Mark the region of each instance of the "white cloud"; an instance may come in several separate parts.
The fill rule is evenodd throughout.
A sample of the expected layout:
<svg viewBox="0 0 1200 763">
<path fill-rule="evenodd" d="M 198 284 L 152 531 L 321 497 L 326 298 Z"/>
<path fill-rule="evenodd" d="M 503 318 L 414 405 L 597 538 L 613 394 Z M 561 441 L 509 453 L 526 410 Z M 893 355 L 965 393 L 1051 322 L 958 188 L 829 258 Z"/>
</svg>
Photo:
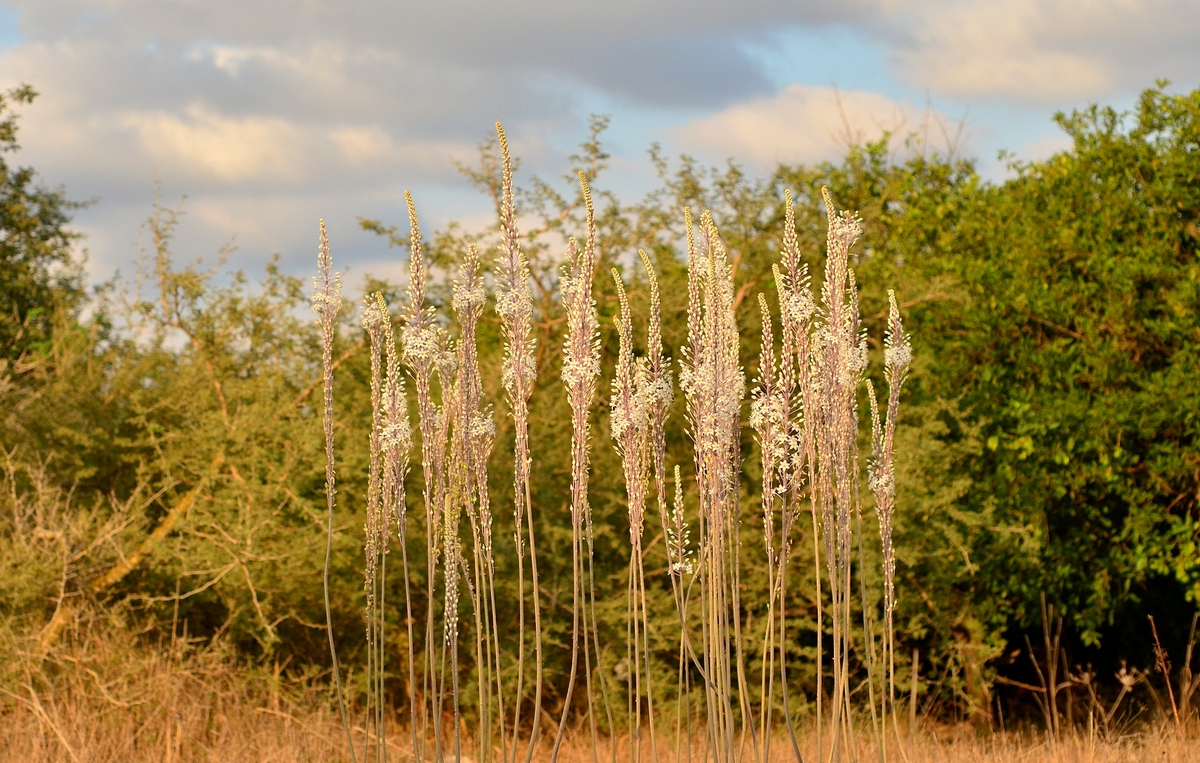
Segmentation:
<svg viewBox="0 0 1200 763">
<path fill-rule="evenodd" d="M 908 82 L 945 94 L 963 97 L 997 96 L 1018 101 L 1048 104 L 1065 100 L 1103 98 L 1118 90 L 1146 87 L 1159 77 L 1185 77 L 1195 86 L 1195 72 L 1200 70 L 1200 12 L 1191 0 L 929 0 L 900 7 L 882 19 L 879 28 L 895 40 L 894 58 Z"/>
<path fill-rule="evenodd" d="M 314 147 L 300 128 L 284 119 L 259 117 L 229 118 L 199 104 L 193 104 L 181 115 L 159 112 L 129 114 L 122 121 L 137 135 L 142 151 L 157 164 L 185 175 L 193 175 L 226 183 L 238 183 L 266 179 L 279 183 L 292 183 L 306 176 L 305 168 Z"/>
<path fill-rule="evenodd" d="M 844 154 L 847 147 L 878 139 L 886 132 L 898 137 L 921 130 L 926 119 L 941 120 L 941 115 L 925 113 L 909 104 L 896 102 L 878 93 L 855 91 L 841 92 L 833 88 L 791 85 L 775 95 L 740 104 L 692 121 L 677 130 L 676 136 L 683 147 L 712 156 L 731 157 L 769 170 L 780 162 L 805 163 L 836 159 Z"/>
<path fill-rule="evenodd" d="M 359 164 L 391 158 L 399 153 L 399 148 L 388 134 L 379 126 L 363 127 L 348 127 L 335 128 L 330 132 L 329 137 L 340 152 L 343 158 L 352 164 Z"/>
</svg>

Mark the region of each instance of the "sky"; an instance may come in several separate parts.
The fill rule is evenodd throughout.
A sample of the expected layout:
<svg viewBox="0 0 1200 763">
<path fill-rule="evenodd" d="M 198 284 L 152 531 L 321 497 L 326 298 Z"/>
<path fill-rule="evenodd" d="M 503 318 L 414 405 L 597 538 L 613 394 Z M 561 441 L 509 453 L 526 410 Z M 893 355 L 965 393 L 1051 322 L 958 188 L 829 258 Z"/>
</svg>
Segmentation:
<svg viewBox="0 0 1200 763">
<path fill-rule="evenodd" d="M 315 257 L 317 218 L 327 219 L 334 256 L 354 284 L 368 273 L 399 281 L 400 256 L 355 223 L 360 216 L 398 223 L 404 219 L 403 190 L 412 189 L 427 232 L 456 219 L 471 228 L 490 220 L 490 205 L 457 171 L 500 118 L 522 163 L 520 176 L 560 177 L 594 113 L 612 116 L 605 142 L 614 159 L 605 184 L 630 201 L 654 186 L 646 149 L 657 141 L 670 156 L 685 152 L 716 164 L 733 157 L 751 173 L 766 174 L 776 163 L 837 159 L 848 133 L 859 139 L 928 129 L 931 144 L 940 148 L 962 128 L 955 150 L 977 159 L 986 178 L 1003 178 L 1002 149 L 1030 161 L 1068 146 L 1051 115 L 1095 102 L 1129 108 L 1140 91 L 1165 77 L 1177 91 L 1200 87 L 1200 0 L 844 0 L 835 4 L 797 0 L 610 0 L 592 3 L 462 0 L 0 0 L 0 89 L 30 83 L 41 96 L 22 112 L 19 163 L 37 168 L 46 183 L 92 205 L 76 214 L 74 226 L 86 235 L 87 273 L 97 282 L 135 270 L 142 224 L 151 212 L 157 186 L 165 204 L 184 206 L 175 249 L 180 260 L 213 259 L 224 243 L 236 246 L 229 263 L 254 275 L 277 253 L 286 272 L 308 275 Z"/>
</svg>

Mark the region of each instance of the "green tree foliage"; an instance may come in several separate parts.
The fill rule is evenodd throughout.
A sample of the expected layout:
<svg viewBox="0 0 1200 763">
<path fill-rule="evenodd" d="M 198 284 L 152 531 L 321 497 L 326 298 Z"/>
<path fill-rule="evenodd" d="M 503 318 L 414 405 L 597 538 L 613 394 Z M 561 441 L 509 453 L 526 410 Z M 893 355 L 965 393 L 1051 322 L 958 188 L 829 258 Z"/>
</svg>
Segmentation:
<svg viewBox="0 0 1200 763">
<path fill-rule="evenodd" d="M 324 520 L 317 503 L 323 486 L 320 434 L 311 399 L 320 343 L 307 318 L 302 283 L 271 266 L 255 288 L 239 273 L 226 285 L 215 284 L 212 271 L 174 265 L 169 246 L 178 214 L 161 208 L 146 225 L 155 245 L 143 268 L 142 292 L 119 289 L 95 305 L 94 318 L 85 325 L 65 325 L 37 358 L 16 365 L 4 378 L 0 441 L 5 453 L 4 579 L 25 583 L 4 587 L 4 606 L 18 637 L 34 637 L 56 609 L 129 612 L 160 633 L 174 621 L 194 635 L 227 634 L 250 655 L 270 655 L 281 642 L 298 654 L 321 654 L 319 586 L 309 572 L 320 567 Z M 354 533 L 343 532 L 339 552 L 339 623 L 344 633 L 355 633 Z M 95 586 L 141 548 L 151 553 L 111 586 L 98 591 Z M 172 523 L 165 539 L 153 544 L 152 534 L 166 520 Z M 354 464 L 355 444 L 350 437 L 344 451 Z M 107 333 L 103 327 L 116 323 L 124 329 Z M 195 489 L 194 503 L 181 503 Z"/>
<path fill-rule="evenodd" d="M 1085 644 L 1098 644 L 1123 605 L 1162 586 L 1161 578 L 1171 578 L 1193 603 L 1200 602 L 1197 511 L 1200 468 L 1197 418 L 1200 407 L 1200 265 L 1196 250 L 1200 209 L 1200 91 L 1174 96 L 1159 89 L 1146 92 L 1131 115 L 1097 107 L 1057 118 L 1074 147 L 1043 162 L 1016 165 L 1016 178 L 1001 185 L 977 184 L 927 210 L 917 225 L 930 233 L 929 255 L 960 283 L 963 299 L 934 303 L 916 311 L 915 333 L 925 347 L 924 390 L 956 402 L 982 428 L 985 450 L 966 464 L 972 486 L 959 505 L 991 513 L 997 529 L 987 528 L 974 543 L 975 598 L 998 630 L 1011 618 L 1029 623 L 1040 591 L 1059 602 Z"/>
<path fill-rule="evenodd" d="M 17 137 L 18 128 L 16 108 L 33 102 L 37 94 L 30 86 L 20 86 L 0 95 L 0 359 L 14 359 L 30 348 L 40 346 L 48 339 L 57 311 L 72 314 L 81 306 L 84 295 L 80 265 L 72 256 L 72 246 L 79 237 L 68 228 L 70 213 L 81 205 L 67 199 L 62 189 L 50 190 L 39 184 L 36 172 L 32 168 L 12 166 L 11 157 L 19 148 Z"/>
</svg>

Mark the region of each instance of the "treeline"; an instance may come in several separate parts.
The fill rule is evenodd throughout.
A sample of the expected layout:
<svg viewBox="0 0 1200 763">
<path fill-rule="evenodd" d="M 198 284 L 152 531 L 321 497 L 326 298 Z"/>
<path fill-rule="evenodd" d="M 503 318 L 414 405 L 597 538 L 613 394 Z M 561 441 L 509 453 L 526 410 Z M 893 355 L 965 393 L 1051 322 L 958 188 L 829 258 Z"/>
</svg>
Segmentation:
<svg viewBox="0 0 1200 763">
<path fill-rule="evenodd" d="M 795 194 L 797 236 L 812 273 L 822 273 L 826 221 L 819 188 L 828 184 L 840 207 L 860 211 L 866 234 L 852 255 L 870 342 L 884 336 L 888 286 L 894 288 L 915 350 L 896 443 L 897 675 L 906 693 L 914 654 L 922 713 L 983 717 L 1033 710 L 1017 684 L 1037 684 L 1027 645 L 1042 643 L 1042 596 L 1064 614 L 1065 665 L 1091 668 L 1116 696 L 1118 666 L 1153 669 L 1152 614 L 1167 652 L 1181 663 L 1200 588 L 1200 92 L 1146 90 L 1131 114 L 1100 107 L 1057 117 L 1073 147 L 1041 162 L 1013 163 L 1011 179 L 998 184 L 980 178 L 972 161 L 890 139 L 851 149 L 840 163 L 778 167 L 768 179 L 651 153 L 662 180 L 654 193 L 631 205 L 604 191 L 603 119 L 572 161 L 593 187 L 600 268 L 619 267 L 629 285 L 635 325 L 645 325 L 648 288 L 636 252 L 645 248 L 659 275 L 666 351 L 686 345 L 687 280 L 681 207 L 710 211 L 730 250 L 745 375 L 757 377 L 760 292 L 774 293 L 771 268 L 783 245 L 784 191 Z M 15 107 L 33 98 L 22 89 L 5 96 L 0 127 L 0 465 L 0 610 L 5 667 L 15 681 L 21 665 L 104 623 L 153 645 L 171 637 L 227 640 L 244 658 L 312 676 L 329 668 L 321 590 L 325 522 L 319 333 L 307 310 L 308 286 L 272 265 L 261 276 L 177 265 L 170 252 L 180 213 L 160 207 L 146 225 L 150 247 L 136 283 L 117 280 L 89 293 L 73 256 L 67 194 L 39 187 L 35 172 L 10 164 L 17 146 Z M 560 705 L 571 655 L 571 415 L 560 380 L 564 317 L 556 289 L 565 239 L 583 230 L 583 201 L 570 183 L 534 181 L 517 195 L 535 300 L 537 382 L 530 410 L 531 506 L 535 516 L 547 650 L 545 707 Z M 333 348 L 337 372 L 338 509 L 332 575 L 334 630 L 354 684 L 364 660 L 363 530 L 371 407 L 369 356 L 356 305 L 347 308 Z M 597 278 L 602 368 L 591 458 L 598 627 L 612 646 L 602 668 L 621 676 L 629 552 L 623 471 L 609 434 L 608 390 L 617 357 L 617 296 L 610 278 Z M 490 303 L 478 327 L 480 374 L 497 429 L 489 479 L 497 539 L 512 539 L 513 431 L 501 388 L 502 330 Z M 757 444 L 748 424 L 749 396 L 743 412 L 742 531 L 746 539 L 741 601 L 747 621 L 762 620 L 767 604 Z M 664 539 L 648 529 L 645 543 L 650 645 L 662 656 L 663 685 L 673 684 L 674 614 Z M 816 607 L 812 575 L 796 574 L 785 606 L 792 636 L 790 677 L 800 697 L 813 697 Z M 473 243 L 492 261 L 499 226 L 471 233 L 452 226 L 426 242 L 435 275 L 428 298 L 447 305 L 452 267 Z M 510 541 L 495 546 L 499 633 L 516 634 L 516 560 Z M 682 399 L 678 394 L 666 426 L 667 465 L 692 470 Z M 497 200 L 501 181 L 497 145 L 485 141 L 470 179 Z M 861 571 L 868 607 L 883 606 L 878 543 L 866 543 Z M 409 534 L 416 622 L 424 622 L 423 538 L 417 526 Z M 407 240 L 399 227 L 363 220 L 404 258 Z M 381 290 L 393 307 L 405 304 L 400 286 L 366 279 L 363 294 Z M 409 509 L 421 510 L 420 470 L 410 471 Z M 393 621 L 393 664 L 401 664 L 403 624 Z M 796 543 L 797 570 L 811 570 L 808 544 Z M 871 344 L 871 364 L 882 363 L 883 347 Z"/>
</svg>

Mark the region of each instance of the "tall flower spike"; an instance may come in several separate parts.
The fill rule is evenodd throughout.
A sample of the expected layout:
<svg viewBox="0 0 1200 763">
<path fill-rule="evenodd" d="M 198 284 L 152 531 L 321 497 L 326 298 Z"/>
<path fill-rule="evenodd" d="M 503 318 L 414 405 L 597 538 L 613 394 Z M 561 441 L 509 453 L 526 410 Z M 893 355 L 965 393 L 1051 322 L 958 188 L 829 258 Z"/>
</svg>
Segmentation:
<svg viewBox="0 0 1200 763">
<path fill-rule="evenodd" d="M 379 293 L 364 298 L 361 322 L 370 339 L 370 390 L 372 414 L 372 424 L 369 435 L 369 462 L 364 552 L 364 590 L 366 606 L 367 681 L 366 704 L 368 729 L 373 722 L 378 739 L 383 739 L 382 725 L 383 701 L 382 677 L 385 673 L 385 600 L 383 573 L 386 563 L 384 555 L 389 533 L 385 510 L 387 489 L 391 485 L 386 476 L 381 440 L 383 425 L 383 336 L 386 328 L 390 334 L 390 324 Z"/>
<path fill-rule="evenodd" d="M 534 610 L 536 669 L 534 707 L 541 707 L 543 676 L 540 594 L 533 520 L 529 505 L 529 477 L 531 464 L 528 435 L 528 402 L 537 373 L 534 351 L 532 294 L 528 264 L 521 249 L 516 217 L 511 153 L 503 126 L 497 121 L 496 127 L 502 162 L 500 213 L 501 242 L 496 271 L 496 311 L 501 320 L 505 343 L 505 356 L 502 369 L 502 383 L 506 391 L 514 423 L 514 540 L 518 556 L 518 583 L 521 594 L 518 600 L 519 635 L 516 701 L 512 730 L 514 756 L 521 726 L 520 718 L 524 671 L 525 620 L 524 615 L 524 549 L 523 524 L 528 524 L 532 597 Z M 525 758 L 526 763 L 531 763 L 540 728 L 541 714 L 535 711 Z"/>
<path fill-rule="evenodd" d="M 529 266 L 520 245 L 520 238 L 517 230 L 511 159 L 507 139 L 501 124 L 497 123 L 503 166 L 500 218 L 502 239 L 498 261 L 497 312 L 503 320 L 507 340 L 503 376 L 504 387 L 514 399 L 527 400 L 532 390 L 534 358 L 534 338 L 532 334 L 532 298 Z"/>
<path fill-rule="evenodd" d="M 632 349 L 632 326 L 630 309 L 623 282 L 617 269 L 612 267 L 611 274 L 616 288 L 619 304 L 619 313 L 615 323 L 619 341 L 618 356 L 612 388 L 611 408 L 612 412 L 611 422 L 612 435 L 620 448 L 625 439 L 625 434 L 636 426 L 633 408 L 635 392 L 634 385 L 635 373 Z"/>
<path fill-rule="evenodd" d="M 883 499 L 884 495 L 890 497 L 893 493 L 889 478 L 885 473 L 888 469 L 884 452 L 884 432 L 881 422 L 877 396 L 872 382 L 868 377 L 865 381 L 871 419 L 871 434 L 872 454 L 868 462 L 868 486 L 872 493 L 876 495 L 877 506 L 881 509 L 880 513 L 881 521 L 888 508 Z"/>
<path fill-rule="evenodd" d="M 888 326 L 885 336 L 885 371 L 889 384 L 901 385 L 906 378 L 908 370 L 912 360 L 912 350 L 909 336 L 905 334 L 896 299 L 894 290 L 888 290 L 889 308 Z"/>
<path fill-rule="evenodd" d="M 667 534 L 670 569 L 671 575 L 676 576 L 691 575 L 694 571 L 694 561 L 690 558 L 692 554 L 690 547 L 690 529 L 684 513 L 684 500 L 682 482 L 679 465 L 675 465 L 674 474 L 675 492 L 670 524 Z"/>
<path fill-rule="evenodd" d="M 653 695 L 648 641 L 649 621 L 647 601 L 645 593 L 643 537 L 647 478 L 647 461 L 652 409 L 650 364 L 647 358 L 635 360 L 633 354 L 632 320 L 628 297 L 618 269 L 611 269 L 621 309 L 616 324 L 619 341 L 619 350 L 616 371 L 612 384 L 611 412 L 612 436 L 623 466 L 628 507 L 630 550 L 630 582 L 627 590 L 629 619 L 627 656 L 633 667 L 629 724 L 632 735 L 641 727 L 643 697 L 649 716 L 651 746 L 654 747 Z M 635 746 L 631 759 L 636 763 L 641 759 Z"/>
<path fill-rule="evenodd" d="M 646 270 L 650 288 L 651 306 L 647 337 L 647 354 L 644 365 L 646 373 L 642 391 L 646 401 L 648 424 L 648 444 L 653 471 L 660 522 L 665 536 L 669 529 L 665 466 L 665 425 L 673 400 L 673 381 L 668 359 L 663 355 L 661 321 L 661 298 L 657 275 L 648 255 L 644 250 L 639 249 L 639 255 Z M 678 609 L 682 607 L 681 591 L 672 583 Z"/>
<path fill-rule="evenodd" d="M 642 374 L 638 374 L 633 354 L 631 313 L 623 282 L 617 269 L 613 268 L 611 272 L 616 288 L 621 311 L 616 322 L 619 341 L 619 350 L 615 374 L 612 384 L 611 413 L 611 434 L 623 462 L 628 496 L 631 539 L 641 538 L 644 517 L 645 453 L 647 422 L 646 397 L 639 388 Z"/>
<path fill-rule="evenodd" d="M 382 446 L 384 402 L 384 334 L 390 332 L 390 321 L 381 295 L 377 292 L 365 297 L 362 311 L 361 324 L 368 335 L 370 344 L 371 376 L 370 381 L 373 418 L 370 436 L 370 473 L 368 489 L 367 532 L 367 577 L 371 578 L 374 572 L 375 556 L 387 535 L 386 520 L 382 515 L 385 498 L 382 492 L 383 475 Z M 368 609 L 373 605 L 372 592 L 368 590 Z"/>
<path fill-rule="evenodd" d="M 435 362 L 439 342 L 431 308 L 425 304 L 425 288 L 427 277 L 427 265 L 424 261 L 422 239 L 414 203 L 410 192 L 406 191 L 405 196 L 410 222 L 410 254 L 408 292 L 409 304 L 404 333 L 404 361 L 413 368 Z"/>
<path fill-rule="evenodd" d="M 673 401 L 673 388 L 670 369 L 663 354 L 661 319 L 661 296 L 656 272 L 646 252 L 639 248 L 639 256 L 647 273 L 648 284 L 650 288 L 651 308 L 647 332 L 647 359 L 649 363 L 650 379 L 650 398 L 653 408 L 652 415 L 665 419 L 666 414 Z"/>
<path fill-rule="evenodd" d="M 386 465 L 391 475 L 392 485 L 391 495 L 386 496 L 388 521 L 399 530 L 403 523 L 406 509 L 403 497 L 404 487 L 403 481 L 408 467 L 408 460 L 412 442 L 412 434 L 404 383 L 394 334 L 382 294 L 376 292 L 376 304 L 386 323 L 385 338 L 384 387 L 383 400 L 384 412 L 380 446 L 385 455 Z"/>
<path fill-rule="evenodd" d="M 319 222 L 319 241 L 318 262 L 319 276 L 313 277 L 314 291 L 311 300 L 312 309 L 318 314 L 324 330 L 327 322 L 335 320 L 341 306 L 341 272 L 332 272 L 332 261 L 324 219 Z"/>
<path fill-rule="evenodd" d="M 798 280 L 801 266 L 799 247 L 795 226 L 794 205 L 791 189 L 785 189 L 785 218 L 783 236 L 784 247 L 783 252 L 783 260 L 788 276 L 794 281 Z"/>
<path fill-rule="evenodd" d="M 735 759 L 737 716 L 730 701 L 736 695 L 742 719 L 749 717 L 740 622 L 733 614 L 740 611 L 740 572 L 738 564 L 740 405 L 744 392 L 744 380 L 739 361 L 739 338 L 733 302 L 732 269 L 712 216 L 707 211 L 700 220 L 705 249 L 701 257 L 693 244 L 689 256 L 689 343 L 680 374 L 693 442 L 698 504 L 699 568 L 705 622 L 710 624 L 703 633 L 703 657 L 707 666 L 705 685 L 706 700 L 714 712 L 711 736 L 719 761 Z M 757 747 L 757 735 L 750 733 Z"/>
<path fill-rule="evenodd" d="M 775 471 L 782 463 L 786 455 L 787 439 L 783 401 L 777 388 L 778 366 L 775 355 L 772 319 L 765 294 L 759 293 L 758 298 L 762 327 L 758 385 L 754 393 L 750 423 L 759 436 L 763 459 L 764 481 L 773 481 Z"/>
<path fill-rule="evenodd" d="M 408 294 L 409 300 L 401 335 L 403 361 L 412 375 L 416 389 L 418 420 L 421 436 L 422 494 L 424 509 L 427 563 L 430 573 L 426 577 L 426 595 L 428 603 L 434 601 L 435 573 L 439 556 L 443 521 L 441 515 L 442 501 L 444 438 L 443 416 L 432 398 L 432 381 L 437 368 L 442 342 L 433 319 L 433 310 L 424 303 L 427 268 L 423 254 L 422 239 L 415 207 L 410 193 L 405 193 L 410 222 L 410 252 Z M 435 606 L 426 607 L 425 628 L 425 642 L 428 646 L 423 666 L 421 695 L 429 699 L 422 702 L 420 744 L 424 745 L 425 732 L 432 721 L 436 741 L 442 712 L 433 706 L 436 665 L 433 657 Z"/>
<path fill-rule="evenodd" d="M 415 312 L 424 309 L 424 296 L 426 276 L 420 228 L 413 198 L 410 191 L 405 190 L 405 198 L 410 224 L 410 267 L 408 288 L 407 288 L 411 310 Z"/>
<path fill-rule="evenodd" d="M 762 508 L 764 520 L 764 538 L 768 561 L 771 566 L 776 564 L 773 526 L 776 473 L 785 458 L 787 444 L 783 401 L 776 386 L 777 368 L 774 352 L 774 341 L 771 316 L 765 295 L 759 292 L 758 299 L 762 324 L 758 385 L 754 392 L 751 407 L 750 424 L 758 435 L 762 461 Z"/>
<path fill-rule="evenodd" d="M 333 372 L 332 347 L 336 331 L 336 318 L 341 306 L 341 276 L 332 270 L 332 261 L 324 219 L 319 224 L 318 276 L 313 278 L 314 290 L 311 304 L 318 317 L 322 333 L 322 368 L 325 452 L 326 460 L 327 538 L 323 575 L 323 589 L 328 643 L 330 650 L 333 676 L 341 719 L 352 762 L 357 760 L 341 685 L 331 610 L 330 579 L 336 487 L 333 408 Z"/>
<path fill-rule="evenodd" d="M 848 271 L 849 252 L 863 231 L 861 219 L 857 214 L 837 211 L 828 188 L 823 186 L 821 190 L 827 213 L 827 249 L 826 278 L 822 296 L 826 306 L 830 326 L 835 332 L 844 330 L 846 317 L 844 307 L 845 294 Z"/>
<path fill-rule="evenodd" d="M 586 614 L 581 621 L 581 604 L 587 605 L 583 586 L 583 549 L 585 533 L 590 532 L 590 509 L 588 501 L 590 424 L 588 415 L 595 395 L 597 378 L 600 373 L 598 323 L 592 291 L 594 273 L 588 249 L 581 252 L 575 239 L 571 237 L 560 277 L 560 293 L 567 320 L 563 348 L 562 376 L 572 414 L 571 463 L 571 505 L 573 584 L 571 666 L 562 715 L 549 760 L 556 762 L 567 725 L 566 721 L 578 671 L 581 637 L 586 650 L 589 637 Z M 584 671 L 586 681 L 591 682 L 591 672 Z M 589 710 L 591 710 L 591 694 L 589 689 Z"/>
<path fill-rule="evenodd" d="M 688 334 L 689 350 L 700 346 L 701 297 L 701 287 L 703 279 L 703 271 L 698 262 L 699 255 L 695 239 L 695 234 L 692 216 L 690 208 L 684 207 L 684 212 L 687 246 L 688 276 Z"/>
<path fill-rule="evenodd" d="M 382 431 L 378 442 L 384 456 L 384 507 L 383 552 L 387 554 L 392 528 L 396 531 L 403 562 L 405 615 L 408 649 L 407 672 L 409 686 L 416 686 L 415 658 L 409 569 L 407 551 L 406 523 L 407 519 L 405 481 L 409 466 L 409 457 L 412 444 L 412 432 L 400 359 L 390 317 L 382 295 L 377 292 L 375 296 L 377 308 L 386 321 L 384 333 L 385 345 Z M 409 720 L 412 727 L 414 748 L 417 729 L 417 709 L 410 700 Z"/>
<path fill-rule="evenodd" d="M 872 416 L 874 448 L 870 476 L 871 489 L 875 495 L 883 556 L 885 623 L 886 632 L 885 663 L 888 679 L 888 696 L 893 705 L 893 723 L 897 722 L 894 707 L 894 612 L 896 604 L 895 585 L 895 554 L 893 544 L 893 523 L 896 496 L 894 454 L 896 420 L 899 412 L 899 396 L 912 360 L 912 351 L 908 336 L 904 332 L 894 291 L 888 290 L 889 316 L 885 339 L 884 366 L 888 387 L 887 418 L 880 433 L 878 406 L 873 389 L 869 387 Z"/>
</svg>

